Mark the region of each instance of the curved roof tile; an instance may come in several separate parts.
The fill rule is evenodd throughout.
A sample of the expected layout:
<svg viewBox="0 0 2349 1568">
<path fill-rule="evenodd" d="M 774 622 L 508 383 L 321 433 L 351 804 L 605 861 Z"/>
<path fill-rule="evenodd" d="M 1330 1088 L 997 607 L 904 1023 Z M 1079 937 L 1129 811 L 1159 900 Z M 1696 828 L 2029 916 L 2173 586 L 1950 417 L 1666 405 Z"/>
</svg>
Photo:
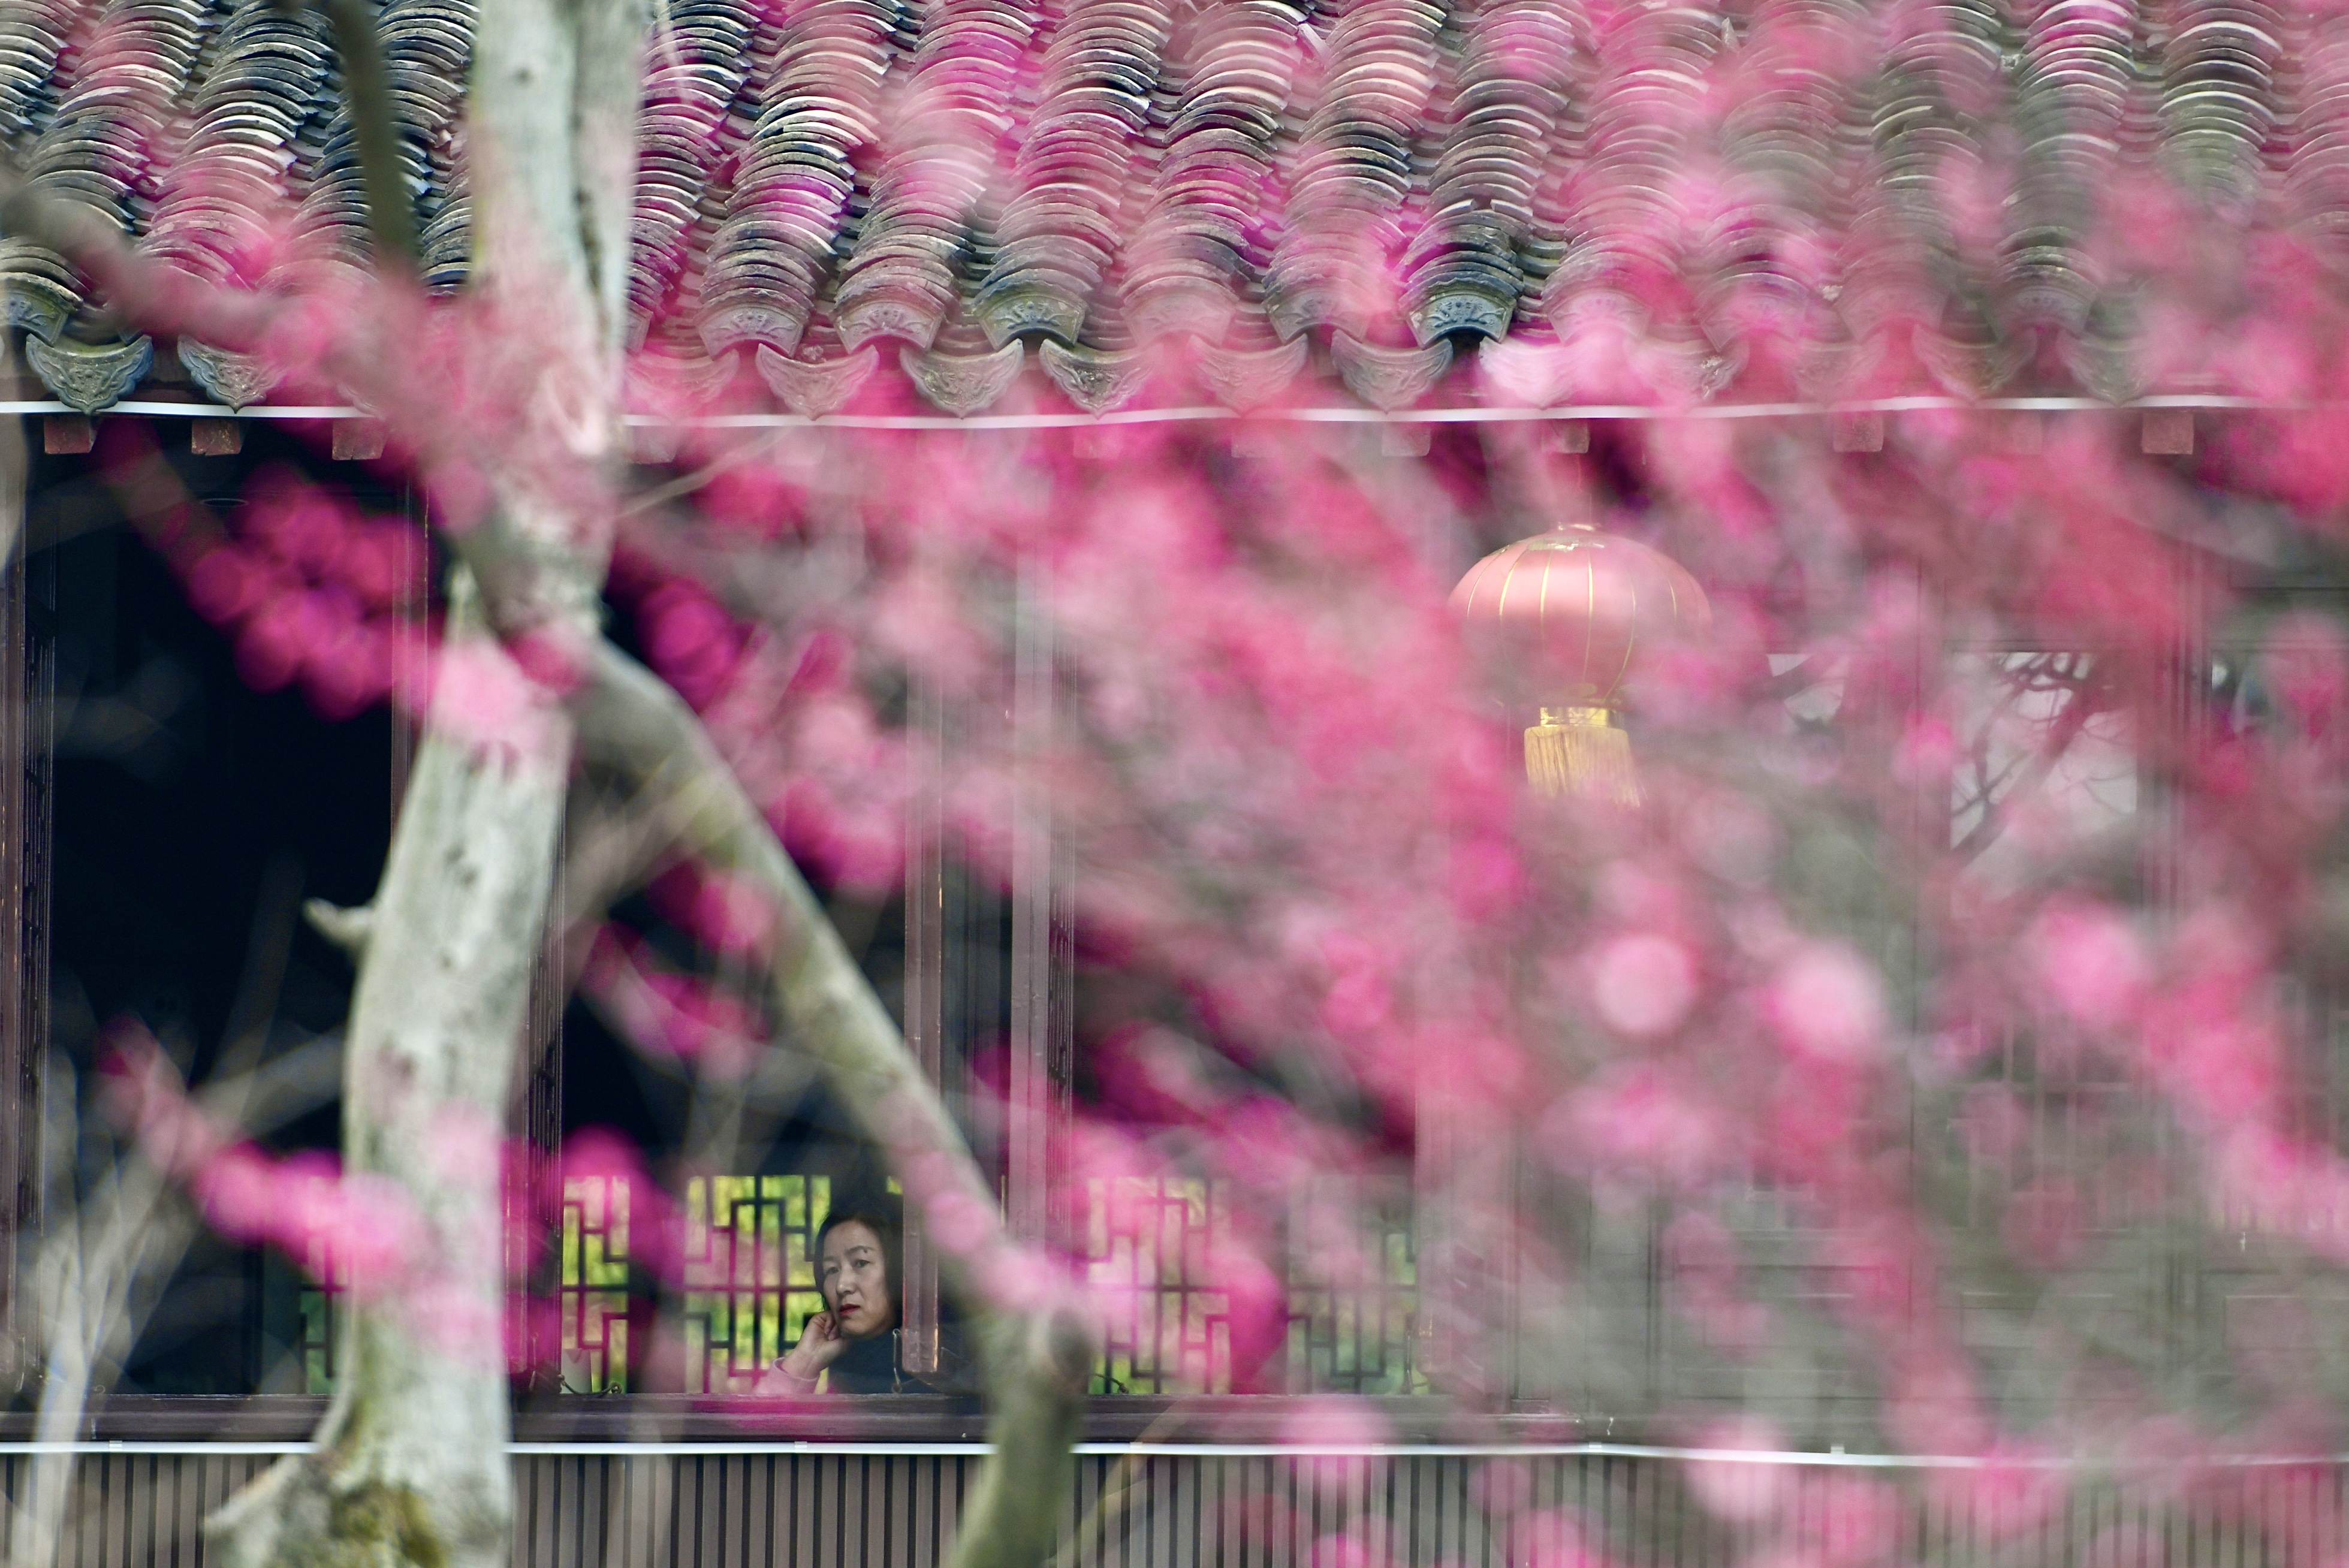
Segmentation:
<svg viewBox="0 0 2349 1568">
<path fill-rule="evenodd" d="M 1095 412 L 1139 400 L 1546 403 L 2023 391 L 2108 395 L 2200 386 L 2191 355 L 2136 353 L 2146 321 L 2178 310 L 2149 222 L 2199 232 L 2213 298 L 2251 280 L 2253 234 L 2296 236 L 2322 261 L 2349 238 L 2349 34 L 2264 0 L 675 0 L 650 42 L 628 302 L 667 399 L 754 399 L 816 414 L 876 397 L 968 412 L 1019 397 Z M 171 264 L 240 287 L 295 288 L 309 267 L 365 265 L 367 242 L 354 140 L 326 29 L 270 0 L 0 0 L 0 136 L 36 183 L 96 209 Z M 429 284 L 460 287 L 471 229 L 459 131 L 473 13 L 467 0 L 387 0 L 379 12 Z M 44 345 L 39 364 L 91 364 L 93 301 L 57 256 L 5 238 L 0 262 L 9 322 Z M 194 344 L 181 359 L 224 401 L 265 397 L 267 376 Z M 75 372 L 83 402 L 120 378 Z"/>
</svg>

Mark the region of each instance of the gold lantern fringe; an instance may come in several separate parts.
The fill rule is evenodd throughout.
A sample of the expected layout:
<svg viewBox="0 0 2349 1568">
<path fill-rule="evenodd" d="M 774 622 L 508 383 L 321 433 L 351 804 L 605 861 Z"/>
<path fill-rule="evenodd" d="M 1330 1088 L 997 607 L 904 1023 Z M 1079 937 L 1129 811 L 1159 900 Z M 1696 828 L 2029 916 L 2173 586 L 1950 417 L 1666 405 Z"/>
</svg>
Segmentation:
<svg viewBox="0 0 2349 1568">
<path fill-rule="evenodd" d="M 1627 807 L 1637 807 L 1640 795 L 1629 739 L 1609 708 L 1594 707 L 1540 708 L 1540 722 L 1524 731 L 1528 778 L 1538 793 L 1549 796 L 1573 794 L 1604 799 Z"/>
</svg>

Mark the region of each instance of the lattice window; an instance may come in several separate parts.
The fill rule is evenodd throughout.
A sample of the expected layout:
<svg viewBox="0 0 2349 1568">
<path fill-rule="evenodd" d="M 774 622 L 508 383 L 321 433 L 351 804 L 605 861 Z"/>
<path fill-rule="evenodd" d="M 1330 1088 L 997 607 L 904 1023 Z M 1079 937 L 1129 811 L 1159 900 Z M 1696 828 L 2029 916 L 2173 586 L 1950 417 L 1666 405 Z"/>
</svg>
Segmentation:
<svg viewBox="0 0 2349 1568">
<path fill-rule="evenodd" d="M 348 1268 L 327 1236 L 321 1234 L 309 1237 L 302 1262 L 304 1280 L 297 1295 L 298 1334 L 295 1347 L 302 1370 L 305 1390 L 312 1395 L 332 1393 L 338 1366 L 337 1322 L 341 1299 L 348 1288 Z"/>
<path fill-rule="evenodd" d="M 1104 1314 L 1104 1346 L 1093 1385 L 1097 1393 L 1154 1394 L 1230 1392 L 1234 1380 L 1231 1304 L 1217 1261 L 1235 1244 L 1229 1194 L 1224 1184 L 1184 1178 L 1089 1180 L 1081 1194 L 1078 1233 L 1084 1247 L 1079 1264 Z M 1286 1363 L 1280 1377 L 1291 1391 L 1409 1392 L 1425 1387 L 1413 1365 L 1413 1326 L 1416 1305 L 1415 1256 L 1407 1204 L 1365 1202 L 1360 1186 L 1350 1182 L 1318 1183 L 1299 1198 L 1288 1218 Z"/>
<path fill-rule="evenodd" d="M 616 1393 L 627 1390 L 630 1367 L 629 1315 L 629 1187 L 625 1180 L 602 1176 L 564 1179 L 562 1212 L 563 1229 L 558 1300 L 562 1387 L 572 1393 Z"/>
<path fill-rule="evenodd" d="M 1147 1394 L 1227 1390 L 1231 1381 L 1228 1294 L 1214 1287 L 1213 1260 L 1228 1243 L 1229 1211 L 1220 1184 L 1185 1179 L 1090 1179 L 1084 1186 L 1079 1231 L 1085 1243 L 1081 1264 L 1104 1314 L 1104 1345 L 1094 1384 L 1099 1392 Z"/>
<path fill-rule="evenodd" d="M 830 1207 L 830 1178 L 791 1174 L 691 1179 L 687 1187 L 684 1323 L 688 1391 L 709 1394 L 752 1393 L 760 1375 L 796 1342 L 808 1318 L 823 1309 L 815 1267 L 813 1239 Z"/>
<path fill-rule="evenodd" d="M 1311 1183 L 1297 1197 L 1289 1220 L 1288 1382 L 1291 1391 L 1402 1395 L 1425 1389 L 1413 1356 L 1417 1295 L 1415 1240 L 1407 1194 L 1370 1192 L 1359 1182 L 1342 1181 Z"/>
</svg>

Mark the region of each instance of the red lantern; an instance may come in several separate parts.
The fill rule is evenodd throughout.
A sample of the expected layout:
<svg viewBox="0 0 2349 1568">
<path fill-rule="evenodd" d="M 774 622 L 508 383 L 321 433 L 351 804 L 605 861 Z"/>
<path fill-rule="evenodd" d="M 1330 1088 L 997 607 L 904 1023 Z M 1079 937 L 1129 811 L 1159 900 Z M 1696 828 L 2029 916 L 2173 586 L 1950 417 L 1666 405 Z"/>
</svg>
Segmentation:
<svg viewBox="0 0 2349 1568">
<path fill-rule="evenodd" d="M 1621 717 L 1626 688 L 1642 657 L 1660 645 L 1703 635 L 1711 626 L 1710 605 L 1696 579 L 1671 558 L 1631 540 L 1575 523 L 1512 543 L 1483 558 L 1459 583 L 1449 601 L 1472 645 L 1500 658 L 1512 674 L 1515 697 L 1537 709 L 1538 721 L 1526 731 L 1526 769 L 1537 789 L 1548 795 L 1584 790 L 1636 805 L 1638 790 Z"/>
</svg>

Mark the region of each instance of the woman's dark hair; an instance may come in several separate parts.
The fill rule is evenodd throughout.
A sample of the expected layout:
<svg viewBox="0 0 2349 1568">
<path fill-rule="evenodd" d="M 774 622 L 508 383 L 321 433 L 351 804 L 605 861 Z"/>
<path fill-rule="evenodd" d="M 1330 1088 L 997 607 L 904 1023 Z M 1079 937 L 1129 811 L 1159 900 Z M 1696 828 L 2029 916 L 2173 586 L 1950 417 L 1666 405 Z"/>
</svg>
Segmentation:
<svg viewBox="0 0 2349 1568">
<path fill-rule="evenodd" d="M 882 1192 L 853 1195 L 828 1212 L 814 1238 L 815 1263 L 821 1289 L 823 1248 L 826 1238 L 836 1228 L 851 1222 L 864 1224 L 880 1240 L 895 1315 L 899 1324 L 903 1325 L 902 1202 L 895 1194 Z"/>
</svg>

